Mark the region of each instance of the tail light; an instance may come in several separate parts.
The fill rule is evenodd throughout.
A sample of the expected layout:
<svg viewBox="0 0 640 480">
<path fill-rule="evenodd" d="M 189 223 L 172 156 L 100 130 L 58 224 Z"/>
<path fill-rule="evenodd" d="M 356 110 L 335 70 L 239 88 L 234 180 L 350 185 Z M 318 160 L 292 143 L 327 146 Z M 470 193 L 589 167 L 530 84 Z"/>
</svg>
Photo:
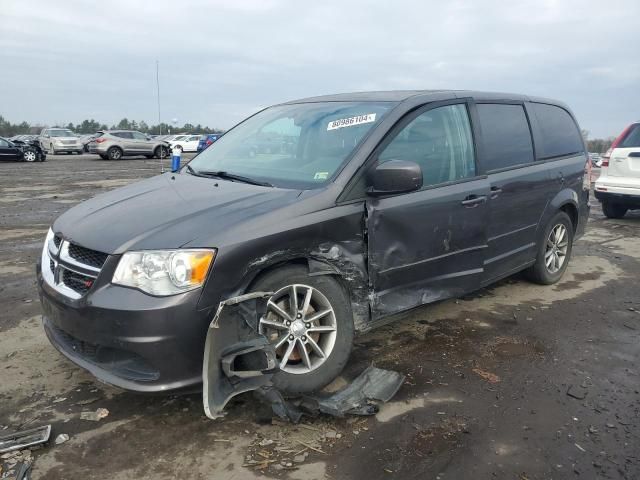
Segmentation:
<svg viewBox="0 0 640 480">
<path fill-rule="evenodd" d="M 611 155 L 613 151 L 626 137 L 634 125 L 635 124 L 630 124 L 632 125 L 627 126 L 623 131 L 614 141 L 603 157 L 602 167 L 609 167 L 609 160 Z"/>
<path fill-rule="evenodd" d="M 96 138 L 96 143 L 102 143 L 106 141 L 107 139 L 103 137 Z"/>
<path fill-rule="evenodd" d="M 212 144 L 214 142 L 210 139 L 208 139 L 207 138 L 206 143 L 207 146 Z"/>
</svg>

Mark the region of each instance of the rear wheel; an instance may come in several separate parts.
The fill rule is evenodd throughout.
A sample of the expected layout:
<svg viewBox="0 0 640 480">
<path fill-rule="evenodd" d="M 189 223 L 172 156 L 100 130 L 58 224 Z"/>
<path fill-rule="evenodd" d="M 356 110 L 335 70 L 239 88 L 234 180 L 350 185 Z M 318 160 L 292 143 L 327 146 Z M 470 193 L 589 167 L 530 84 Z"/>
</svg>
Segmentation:
<svg viewBox="0 0 640 480">
<path fill-rule="evenodd" d="M 559 211 L 551 220 L 547 226 L 542 238 L 539 242 L 537 255 L 535 264 L 525 271 L 529 279 L 534 282 L 545 285 L 553 284 L 560 280 L 564 273 L 568 265 L 571 255 L 574 231 L 572 222 L 569 216 L 565 212 Z"/>
<path fill-rule="evenodd" d="M 110 160 L 119 160 L 121 159 L 123 155 L 123 151 L 118 147 L 112 147 L 107 151 L 107 155 Z"/>
<path fill-rule="evenodd" d="M 604 200 L 602 203 L 602 207 L 604 215 L 608 218 L 617 219 L 624 217 L 627 212 L 628 208 L 623 205 L 616 203 L 614 203 L 608 200 Z"/>
<path fill-rule="evenodd" d="M 281 370 L 273 378 L 274 386 L 287 393 L 297 393 L 313 391 L 321 388 L 336 378 L 345 366 L 350 354 L 354 335 L 354 329 L 350 304 L 345 290 L 336 279 L 328 275 L 310 277 L 305 266 L 291 265 L 268 273 L 257 281 L 252 287 L 252 291 L 274 291 L 268 302 L 267 312 L 259 321 L 259 332 L 267 337 L 275 347 Z"/>
</svg>

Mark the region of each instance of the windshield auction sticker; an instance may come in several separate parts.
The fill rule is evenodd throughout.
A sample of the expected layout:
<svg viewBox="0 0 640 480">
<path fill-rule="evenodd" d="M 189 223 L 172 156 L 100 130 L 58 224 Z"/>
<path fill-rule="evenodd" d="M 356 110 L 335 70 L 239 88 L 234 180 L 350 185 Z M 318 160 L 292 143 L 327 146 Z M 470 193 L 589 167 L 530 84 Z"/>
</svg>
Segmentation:
<svg viewBox="0 0 640 480">
<path fill-rule="evenodd" d="M 368 114 L 356 116 L 335 120 L 330 122 L 327 127 L 327 131 L 364 124 L 369 123 L 375 122 L 376 118 L 376 113 L 371 113 L 373 114 Z"/>
</svg>

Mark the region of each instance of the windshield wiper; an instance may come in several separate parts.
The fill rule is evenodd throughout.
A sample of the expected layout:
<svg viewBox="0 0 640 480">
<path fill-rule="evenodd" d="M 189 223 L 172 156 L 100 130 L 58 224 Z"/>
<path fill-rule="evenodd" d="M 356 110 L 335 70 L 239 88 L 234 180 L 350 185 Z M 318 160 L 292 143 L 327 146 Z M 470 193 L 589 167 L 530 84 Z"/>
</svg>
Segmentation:
<svg viewBox="0 0 640 480">
<path fill-rule="evenodd" d="M 204 175 L 199 172 L 195 170 L 188 164 L 186 166 L 187 171 L 192 175 L 200 177 L 207 177 L 207 175 Z"/>
<path fill-rule="evenodd" d="M 247 177 L 230 173 L 225 171 L 200 171 L 196 172 L 201 176 L 214 177 L 255 185 L 269 187 L 273 187 L 273 185 L 267 182 L 260 181 Z"/>
</svg>

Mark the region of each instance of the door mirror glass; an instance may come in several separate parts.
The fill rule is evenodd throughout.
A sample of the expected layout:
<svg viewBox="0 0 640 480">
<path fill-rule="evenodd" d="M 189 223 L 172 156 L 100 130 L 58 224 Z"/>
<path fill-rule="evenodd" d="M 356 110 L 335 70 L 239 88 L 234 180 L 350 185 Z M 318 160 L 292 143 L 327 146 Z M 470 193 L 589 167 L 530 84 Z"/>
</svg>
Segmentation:
<svg viewBox="0 0 640 480">
<path fill-rule="evenodd" d="M 421 188 L 423 183 L 423 176 L 421 168 L 417 163 L 410 161 L 393 159 L 377 165 L 373 171 L 369 174 L 369 185 L 368 194 L 374 196 L 411 192 Z"/>
</svg>

